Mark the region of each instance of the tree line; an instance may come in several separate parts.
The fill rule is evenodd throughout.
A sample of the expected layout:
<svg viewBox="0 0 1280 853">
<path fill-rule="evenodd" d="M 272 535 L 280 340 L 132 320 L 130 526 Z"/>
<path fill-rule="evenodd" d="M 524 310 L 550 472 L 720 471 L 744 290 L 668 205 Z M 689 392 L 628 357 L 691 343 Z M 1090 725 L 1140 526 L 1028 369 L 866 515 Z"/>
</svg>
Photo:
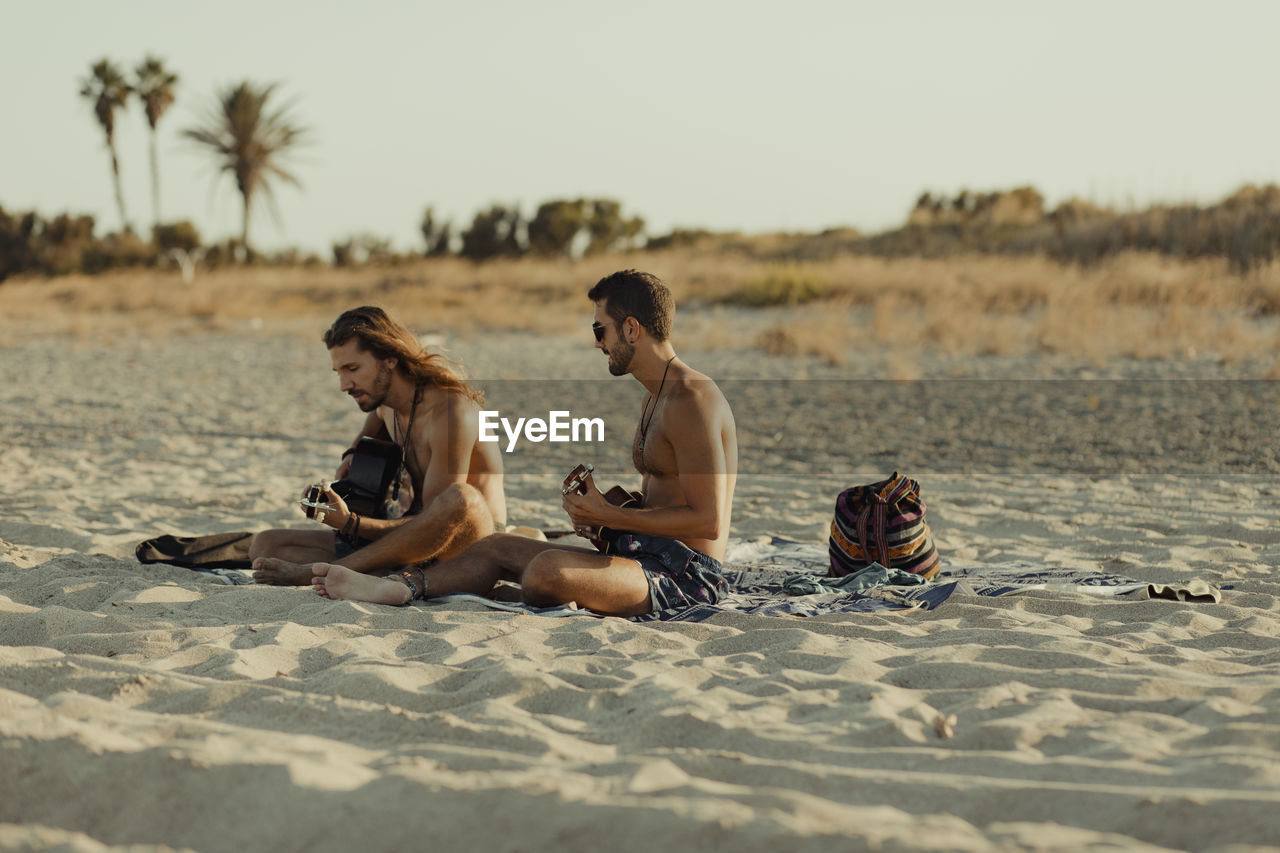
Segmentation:
<svg viewBox="0 0 1280 853">
<path fill-rule="evenodd" d="M 280 104 L 277 84 L 260 85 L 247 80 L 216 91 L 200 122 L 181 130 L 181 137 L 213 158 L 216 179 L 229 175 L 241 197 L 242 224 L 240 237 L 215 246 L 203 246 L 197 229 L 188 221 L 164 223 L 162 218 L 160 168 L 156 142 L 158 124 L 174 104 L 180 78 L 160 57 L 148 55 L 128 73 L 109 57 L 98 60 L 78 82 L 79 96 L 86 102 L 104 136 L 121 230 L 96 237 L 94 216 L 65 213 L 47 219 L 35 211 L 9 212 L 0 206 L 0 280 L 23 272 L 56 275 L 74 272 L 93 273 L 120 267 L 154 266 L 168 259 L 176 260 L 189 278 L 194 256 L 211 265 L 250 258 L 249 227 L 255 203 L 264 197 L 271 200 L 276 182 L 301 185 L 287 164 L 289 156 L 309 138 L 309 131 L 294 119 L 292 103 Z M 117 120 L 135 101 L 140 105 L 149 129 L 153 221 L 149 240 L 139 236 L 130 219 L 121 180 L 121 162 L 116 143 Z M 281 261 L 296 261 L 301 256 L 296 252 L 281 253 Z"/>
<path fill-rule="evenodd" d="M 1280 247 L 1280 188 L 1247 186 L 1215 205 L 1155 205 L 1143 211 L 1121 212 L 1073 199 L 1049 212 L 1040 193 L 1031 187 L 981 193 L 962 191 L 953 197 L 922 193 L 904 226 L 868 236 L 851 229 L 833 229 L 817 234 L 774 235 L 770 239 L 681 228 L 660 236 L 646 236 L 643 217 L 624 214 L 621 203 L 607 198 L 553 199 L 540 203 L 529 217 L 518 206 L 494 203 L 476 212 L 464 227 L 441 221 L 429 206 L 418 226 L 424 242 L 420 253 L 398 254 L 387 240 L 367 234 L 332 243 L 333 265 L 401 262 L 411 258 L 455 256 L 476 262 L 526 256 L 569 258 L 630 249 L 686 248 L 742 254 L 765 260 L 811 260 L 842 253 L 937 257 L 961 253 L 1042 254 L 1066 263 L 1091 264 L 1125 250 L 1151 251 L 1175 257 L 1225 257 L 1234 271 L 1244 272 L 1274 260 Z M 21 273 L 56 275 L 178 262 L 189 279 L 197 259 L 210 268 L 227 263 L 324 263 L 320 258 L 289 249 L 264 258 L 252 250 L 249 238 L 252 211 L 260 199 L 273 200 L 277 183 L 301 186 L 288 161 L 310 139 L 310 131 L 295 118 L 293 101 L 281 104 L 278 84 L 235 83 L 216 92 L 200 122 L 181 131 L 181 137 L 213 158 L 217 180 L 226 175 L 233 181 L 242 203 L 240 236 L 207 246 L 191 222 L 162 223 L 157 125 L 174 104 L 180 79 L 160 58 L 148 55 L 128 75 L 110 58 L 96 61 L 78 88 L 104 135 L 121 227 L 103 237 L 96 237 L 94 217 L 65 213 L 46 219 L 34 211 L 10 213 L 0 206 L 0 280 Z M 149 240 L 139 237 L 130 223 L 120 179 L 120 158 L 114 141 L 117 116 L 137 101 L 149 128 L 153 223 Z"/>
<path fill-rule="evenodd" d="M 575 258 L 586 255 L 666 245 L 673 238 L 645 238 L 645 222 L 641 216 L 625 214 L 620 203 L 610 199 L 554 199 L 538 204 L 532 216 L 525 216 L 518 205 L 492 204 L 476 212 L 465 228 L 457 229 L 451 220 L 438 220 L 433 207 L 427 207 L 419 226 L 424 243 L 420 251 L 398 252 L 390 239 L 364 234 L 333 242 L 331 264 L 340 267 L 404 263 L 417 258 L 458 257 L 477 262 L 526 256 Z M 188 221 L 153 225 L 151 240 L 144 240 L 129 229 L 97 236 L 94 216 L 64 213 L 47 219 L 34 211 L 8 212 L 0 205 L 0 280 L 23 273 L 51 276 L 80 272 L 93 274 L 120 268 L 153 267 L 176 261 L 180 266 L 196 259 L 207 269 L 235 263 L 286 265 L 326 263 L 321 257 L 290 248 L 266 256 L 248 249 L 241 240 L 233 239 L 211 245 L 203 243 L 198 229 Z"/>
<path fill-rule="evenodd" d="M 292 249 L 264 259 L 252 250 L 249 238 L 251 215 L 258 198 L 273 200 L 275 183 L 302 186 L 286 162 L 293 151 L 308 140 L 310 132 L 291 115 L 292 104 L 279 105 L 278 86 L 243 81 L 217 92 L 201 123 L 181 130 L 181 137 L 212 156 L 217 176 L 229 175 L 242 199 L 240 238 L 205 247 L 195 226 L 188 221 L 162 222 L 160 167 L 156 141 L 158 125 L 175 102 L 180 78 L 162 59 L 149 54 L 129 73 L 109 57 L 98 60 L 78 83 L 80 97 L 87 102 L 104 137 L 121 230 L 96 237 L 94 217 L 65 213 L 47 219 L 35 211 L 9 212 L 0 206 L 0 281 L 19 273 L 65 274 L 72 272 L 94 273 L 121 267 L 153 266 L 171 259 L 179 262 L 189 277 L 194 257 L 211 267 L 230 262 L 321 262 Z M 641 217 L 624 215 L 621 204 L 615 200 L 578 198 L 547 200 L 526 218 L 518 205 L 493 204 L 477 212 L 464 228 L 439 219 L 429 207 L 420 224 L 427 257 L 457 256 L 477 261 L 526 255 L 572 257 L 636 247 L 643 241 L 645 223 Z M 116 141 L 117 119 L 136 102 L 141 105 L 149 130 L 153 222 L 149 241 L 139 236 L 130 218 L 121 179 L 121 163 Z M 332 261 L 336 265 L 404 260 L 385 239 L 364 235 L 332 243 Z"/>
<path fill-rule="evenodd" d="M 300 187 L 300 183 L 287 164 L 288 157 L 309 138 L 309 131 L 294 119 L 291 103 L 278 106 L 277 84 L 260 85 L 247 80 L 218 91 L 200 123 L 183 129 L 180 136 L 211 156 L 218 175 L 230 175 L 242 200 L 241 246 L 248 248 L 250 215 L 257 198 L 273 196 L 273 183 L 278 180 Z M 149 129 L 153 217 L 153 229 L 161 226 L 160 177 L 156 139 L 158 122 L 174 103 L 180 77 L 166 66 L 163 59 L 148 54 L 129 77 L 111 58 L 99 59 L 80 82 L 79 94 L 91 106 L 95 119 L 104 134 L 121 228 L 125 234 L 134 233 L 122 188 L 115 132 L 117 115 L 128 108 L 135 98 L 141 104 Z"/>
<path fill-rule="evenodd" d="M 418 257 L 461 257 L 475 262 L 528 256 L 569 258 L 609 251 L 678 249 L 770 261 L 824 260 L 841 254 L 939 258 L 968 253 L 1046 256 L 1065 264 L 1092 265 L 1123 251 L 1151 252 L 1175 258 L 1224 257 L 1233 271 L 1244 274 L 1280 256 L 1280 187 L 1247 185 L 1213 205 L 1154 205 L 1144 210 L 1120 212 L 1074 198 L 1047 210 L 1041 193 L 1030 187 L 982 193 L 963 191 L 952 197 L 922 193 L 904 226 L 869 235 L 845 227 L 816 233 L 758 235 L 679 228 L 663 235 L 646 236 L 643 218 L 624 214 L 621 204 L 609 199 L 558 199 L 542 202 L 529 217 L 516 205 L 492 204 L 476 212 L 465 228 L 459 229 L 427 208 L 420 223 L 423 244 L 418 252 L 395 252 L 390 240 L 367 235 L 334 242 L 330 262 L 336 266 L 404 263 Z M 34 212 L 9 214 L 0 206 L 0 280 L 18 273 L 56 275 L 79 271 L 92 273 L 120 267 L 155 266 L 169 258 L 200 256 L 206 268 L 232 263 L 324 264 L 326 259 L 289 249 L 269 256 L 245 255 L 238 240 L 205 246 L 194 226 L 186 222 L 157 226 L 148 242 L 127 231 L 95 238 L 93 217 L 64 214 L 45 220 Z"/>
<path fill-rule="evenodd" d="M 438 257 L 453 254 L 475 261 L 530 255 L 545 257 L 573 257 L 639 248 L 645 233 L 645 223 L 642 217 L 624 215 L 621 203 L 614 199 L 555 199 L 542 202 L 531 217 L 524 217 L 518 205 L 494 204 L 475 213 L 469 225 L 455 236 L 452 221 L 438 222 L 433 208 L 427 208 L 420 226 L 427 257 Z"/>
<path fill-rule="evenodd" d="M 1125 251 L 1150 252 L 1181 259 L 1224 258 L 1233 272 L 1245 273 L 1274 261 L 1280 253 L 1280 185 L 1245 185 L 1214 204 L 1156 204 L 1142 210 L 1118 211 L 1079 199 L 1069 199 L 1048 210 L 1040 193 L 1030 186 L 1002 192 L 974 193 L 963 190 L 952 198 L 926 193 L 920 196 L 905 226 L 862 239 L 861 251 L 885 257 L 944 257 L 960 253 L 1043 255 L 1066 264 L 1092 265 Z"/>
</svg>

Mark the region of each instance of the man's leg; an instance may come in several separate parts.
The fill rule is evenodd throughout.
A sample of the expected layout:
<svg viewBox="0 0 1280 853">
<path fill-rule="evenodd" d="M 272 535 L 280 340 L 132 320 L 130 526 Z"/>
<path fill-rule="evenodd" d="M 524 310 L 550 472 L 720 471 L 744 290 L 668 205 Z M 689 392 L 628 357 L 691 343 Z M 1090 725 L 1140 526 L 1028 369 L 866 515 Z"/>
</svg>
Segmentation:
<svg viewBox="0 0 1280 853">
<path fill-rule="evenodd" d="M 597 612 L 623 616 L 638 615 L 650 611 L 649 583 L 638 563 L 630 559 L 602 555 L 593 550 L 559 545 L 508 534 L 496 534 L 477 542 L 457 557 L 428 568 L 423 573 L 428 598 L 462 591 L 485 596 L 502 579 L 519 581 L 524 589 L 524 600 L 533 606 L 553 606 L 574 601 Z M 340 566 L 318 565 L 312 584 L 319 594 L 332 598 L 344 598 L 396 605 L 408 603 L 411 592 L 405 584 L 395 579 L 369 577 Z"/>
<path fill-rule="evenodd" d="M 305 584 L 314 576 L 313 566 L 317 563 L 329 563 L 348 568 L 359 573 L 386 571 L 430 559 L 455 555 L 468 545 L 492 533 L 494 525 L 491 512 L 479 491 L 467 484 L 455 484 L 440 494 L 425 511 L 378 539 L 344 557 L 334 560 L 332 550 L 327 559 L 315 559 L 297 562 L 269 557 L 254 561 L 255 570 L 296 579 L 290 582 Z"/>
<path fill-rule="evenodd" d="M 426 584 L 426 597 L 446 596 L 450 593 L 470 593 L 486 597 L 500 580 L 517 580 L 525 566 L 540 553 L 558 547 L 539 539 L 532 539 L 509 533 L 496 533 L 475 543 L 457 556 L 429 567 L 421 572 Z M 369 601 L 383 605 L 408 605 L 411 590 L 395 578 L 375 578 L 352 570 L 345 566 L 320 564 L 314 567 L 316 573 L 310 584 L 325 598 L 351 598 L 357 601 Z M 583 553 L 596 553 L 583 548 L 574 548 Z"/>
<path fill-rule="evenodd" d="M 336 557 L 333 532 L 327 528 L 323 530 L 307 530 L 275 529 L 259 532 L 250 543 L 249 558 L 253 561 L 255 581 L 259 583 L 282 585 L 302 585 L 310 582 L 310 572 L 288 571 L 287 566 L 331 561 Z"/>
<path fill-rule="evenodd" d="M 539 553 L 560 547 L 544 541 L 511 534 L 493 534 L 471 545 L 460 554 L 423 570 L 427 596 L 431 597 L 462 592 L 486 596 L 500 580 L 518 580 L 522 569 Z M 321 564 L 314 567 L 313 587 L 322 596 L 390 604 L 405 604 L 410 600 L 408 587 L 398 579 L 371 577 L 338 564 Z M 572 549 L 585 554 L 596 553 L 585 549 Z"/>
<path fill-rule="evenodd" d="M 445 559 L 458 554 L 471 544 L 494 532 L 494 521 L 486 501 L 478 490 L 467 484 L 454 484 L 437 496 L 425 510 L 405 524 L 335 563 L 362 573 L 393 569 L 431 559 Z"/>
<path fill-rule="evenodd" d="M 525 603 L 537 607 L 555 606 L 572 601 L 597 613 L 618 616 L 636 616 L 651 612 L 650 589 L 648 579 L 639 563 L 632 559 L 591 552 L 548 550 L 537 555 L 527 564 L 520 578 Z"/>
</svg>

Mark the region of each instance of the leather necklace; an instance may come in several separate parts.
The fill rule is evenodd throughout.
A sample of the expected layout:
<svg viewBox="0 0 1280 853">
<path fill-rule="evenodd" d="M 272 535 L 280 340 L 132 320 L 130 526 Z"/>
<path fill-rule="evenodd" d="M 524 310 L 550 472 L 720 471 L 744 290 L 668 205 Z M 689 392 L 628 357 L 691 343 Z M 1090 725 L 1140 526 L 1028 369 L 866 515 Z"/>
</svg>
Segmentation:
<svg viewBox="0 0 1280 853">
<path fill-rule="evenodd" d="M 416 385 L 407 426 L 401 441 L 401 463 L 393 484 L 391 498 L 393 502 L 398 501 L 401 484 L 405 476 L 409 452 L 413 449 L 409 444 L 412 428 L 422 391 L 422 385 Z M 397 432 L 399 428 L 399 415 L 393 411 L 393 417 Z"/>
<path fill-rule="evenodd" d="M 676 356 L 673 355 L 667 362 L 657 393 L 647 400 L 643 410 L 640 428 L 640 438 L 638 444 L 639 455 L 643 456 L 647 432 L 653 417 L 656 413 L 656 406 L 657 398 L 661 395 L 670 366 Z M 650 401 L 653 405 L 653 411 L 649 412 Z"/>
</svg>

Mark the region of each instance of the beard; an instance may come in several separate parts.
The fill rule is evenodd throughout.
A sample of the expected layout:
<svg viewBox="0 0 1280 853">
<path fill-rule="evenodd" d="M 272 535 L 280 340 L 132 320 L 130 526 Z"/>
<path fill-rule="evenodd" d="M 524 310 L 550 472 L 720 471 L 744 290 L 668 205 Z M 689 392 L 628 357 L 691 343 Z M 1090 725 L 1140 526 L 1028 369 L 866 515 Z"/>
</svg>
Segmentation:
<svg viewBox="0 0 1280 853">
<path fill-rule="evenodd" d="M 361 411 L 368 413 L 380 407 L 385 401 L 391 384 L 392 372 L 385 364 L 379 364 L 372 389 L 364 400 L 357 403 Z"/>
<path fill-rule="evenodd" d="M 617 344 L 608 351 L 608 367 L 612 376 L 621 376 L 628 373 L 630 365 L 635 353 L 635 347 L 624 340 L 620 339 Z"/>
</svg>

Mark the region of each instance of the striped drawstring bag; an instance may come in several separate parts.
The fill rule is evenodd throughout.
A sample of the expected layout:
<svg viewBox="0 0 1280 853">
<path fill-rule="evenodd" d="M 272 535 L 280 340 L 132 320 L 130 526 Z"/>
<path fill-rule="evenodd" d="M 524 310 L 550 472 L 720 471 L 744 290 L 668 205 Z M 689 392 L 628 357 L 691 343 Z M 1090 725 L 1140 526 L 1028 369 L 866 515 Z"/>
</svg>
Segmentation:
<svg viewBox="0 0 1280 853">
<path fill-rule="evenodd" d="M 928 578 L 934 577 L 942 566 L 926 520 L 926 505 L 919 497 L 919 483 L 895 473 L 892 477 L 876 483 L 845 489 L 837 498 L 829 542 L 830 576 L 839 577 L 861 570 L 874 562 Z"/>
</svg>

